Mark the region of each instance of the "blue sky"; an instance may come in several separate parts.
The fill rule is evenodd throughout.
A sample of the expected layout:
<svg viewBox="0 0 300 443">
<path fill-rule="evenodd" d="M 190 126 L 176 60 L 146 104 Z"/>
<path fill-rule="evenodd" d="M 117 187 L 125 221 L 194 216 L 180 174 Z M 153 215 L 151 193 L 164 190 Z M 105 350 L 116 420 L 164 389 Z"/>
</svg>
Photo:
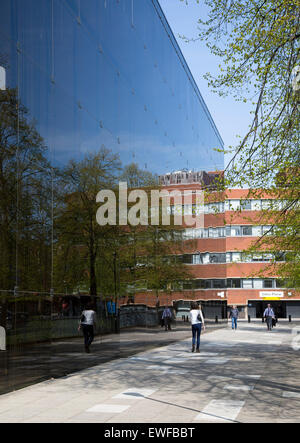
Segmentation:
<svg viewBox="0 0 300 443">
<path fill-rule="evenodd" d="M 217 73 L 220 60 L 212 55 L 204 43 L 200 41 L 186 43 L 179 36 L 179 34 L 192 38 L 197 38 L 198 34 L 197 29 L 197 20 L 206 16 L 207 10 L 203 0 L 198 3 L 194 0 L 188 0 L 188 5 L 185 0 L 159 0 L 162 8 L 170 25 L 204 99 L 223 139 L 226 147 L 237 144 L 237 135 L 243 135 L 249 126 L 251 117 L 249 113 L 250 109 L 248 104 L 237 102 L 232 97 L 221 98 L 210 90 L 206 81 L 203 77 L 206 72 Z"/>
</svg>

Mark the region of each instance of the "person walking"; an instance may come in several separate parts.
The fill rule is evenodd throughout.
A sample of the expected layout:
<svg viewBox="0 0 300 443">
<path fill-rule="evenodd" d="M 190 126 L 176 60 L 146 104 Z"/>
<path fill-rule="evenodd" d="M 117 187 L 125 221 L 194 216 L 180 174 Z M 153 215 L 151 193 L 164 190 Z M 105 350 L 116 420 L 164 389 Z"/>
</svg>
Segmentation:
<svg viewBox="0 0 300 443">
<path fill-rule="evenodd" d="M 237 330 L 237 322 L 239 314 L 239 312 L 236 305 L 234 305 L 230 312 L 230 316 L 232 321 L 232 330 Z"/>
<path fill-rule="evenodd" d="M 202 327 L 203 325 L 203 330 L 205 330 L 204 318 L 203 316 L 201 307 L 199 307 L 198 303 L 192 301 L 191 308 L 189 315 L 189 319 L 192 327 L 192 352 L 195 352 L 195 345 L 196 347 L 196 352 L 200 354 L 200 338 Z"/>
<path fill-rule="evenodd" d="M 83 311 L 81 317 L 78 330 L 82 330 L 84 338 L 84 344 L 86 353 L 90 353 L 90 347 L 94 339 L 94 328 L 96 316 L 96 312 L 93 310 L 92 305 L 90 302 Z"/>
<path fill-rule="evenodd" d="M 169 306 L 165 306 L 165 308 L 162 315 L 162 319 L 164 323 L 165 329 L 165 331 L 171 330 L 171 325 L 172 315 L 171 310 L 167 307 Z"/>
<path fill-rule="evenodd" d="M 275 316 L 274 312 L 270 304 L 268 304 L 266 309 L 265 310 L 263 315 L 266 320 L 268 332 L 272 330 L 273 319 L 275 318 Z"/>
</svg>

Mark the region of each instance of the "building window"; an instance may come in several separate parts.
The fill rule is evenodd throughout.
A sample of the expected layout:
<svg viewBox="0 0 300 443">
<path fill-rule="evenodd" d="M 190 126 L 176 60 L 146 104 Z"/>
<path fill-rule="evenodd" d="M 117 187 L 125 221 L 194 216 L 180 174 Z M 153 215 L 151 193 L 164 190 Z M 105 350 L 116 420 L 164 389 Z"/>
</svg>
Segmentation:
<svg viewBox="0 0 300 443">
<path fill-rule="evenodd" d="M 216 229 L 218 229 L 218 235 L 220 238 L 224 238 L 225 236 L 225 229 L 224 227 L 220 227 Z"/>
<path fill-rule="evenodd" d="M 197 265 L 202 264 L 202 257 L 200 253 L 198 254 L 196 254 L 192 256 L 193 260 L 192 261 L 193 264 Z"/>
<path fill-rule="evenodd" d="M 252 208 L 250 209 L 258 211 L 259 210 L 260 212 L 261 208 L 261 200 L 252 200 L 251 203 Z"/>
<path fill-rule="evenodd" d="M 227 287 L 230 288 L 241 288 L 241 279 L 227 279 Z"/>
<path fill-rule="evenodd" d="M 243 226 L 242 229 L 242 235 L 245 236 L 252 236 L 252 226 Z"/>
<path fill-rule="evenodd" d="M 240 205 L 242 210 L 251 210 L 251 200 L 241 200 Z"/>
<path fill-rule="evenodd" d="M 241 261 L 246 263 L 254 261 L 252 257 L 252 254 L 248 253 L 241 253 Z M 259 261 L 258 259 L 257 261 Z"/>
<path fill-rule="evenodd" d="M 252 235 L 256 237 L 260 237 L 262 234 L 262 226 L 253 226 L 252 229 Z"/>
<path fill-rule="evenodd" d="M 285 260 L 285 253 L 283 252 L 277 252 L 274 257 L 276 262 L 284 262 Z"/>
<path fill-rule="evenodd" d="M 252 257 L 252 261 L 255 262 L 260 262 L 264 261 L 263 254 L 256 253 L 258 254 L 253 254 Z"/>
<path fill-rule="evenodd" d="M 225 280 L 219 279 L 216 279 L 212 280 L 212 285 L 214 289 L 222 289 L 226 287 Z"/>
<path fill-rule="evenodd" d="M 195 257 L 191 254 L 187 254 L 183 255 L 183 263 L 186 264 L 193 264 L 193 257 Z"/>
<path fill-rule="evenodd" d="M 210 263 L 226 263 L 226 254 L 221 253 L 217 253 L 215 254 L 211 254 L 209 255 L 209 259 Z"/>
<path fill-rule="evenodd" d="M 271 279 L 267 279 L 263 280 L 263 288 L 267 289 L 272 288 L 273 288 L 273 280 Z"/>
<path fill-rule="evenodd" d="M 284 280 L 281 279 L 277 279 L 276 282 L 276 288 L 284 288 L 288 285 L 287 284 Z"/>
<path fill-rule="evenodd" d="M 171 287 L 173 291 L 181 291 L 183 288 L 183 282 L 172 282 Z"/>
<path fill-rule="evenodd" d="M 241 227 L 239 226 L 231 226 L 231 236 L 241 236 Z"/>
<path fill-rule="evenodd" d="M 263 261 L 267 262 L 271 262 L 274 258 L 274 255 L 270 253 L 267 253 L 263 254 Z"/>
<path fill-rule="evenodd" d="M 205 287 L 205 281 L 201 279 L 197 279 L 194 281 L 194 285 L 195 289 L 204 289 Z"/>
<path fill-rule="evenodd" d="M 253 288 L 256 289 L 262 289 L 263 287 L 263 283 L 262 279 L 253 279 Z"/>
<path fill-rule="evenodd" d="M 263 226 L 262 229 L 263 235 L 272 235 L 273 233 L 273 227 L 271 226 Z"/>
<path fill-rule="evenodd" d="M 241 262 L 241 253 L 239 252 L 232 252 L 231 255 L 231 262 Z"/>
<path fill-rule="evenodd" d="M 192 290 L 193 288 L 193 281 L 192 281 L 187 280 L 183 282 L 183 289 L 186 290 Z"/>
<path fill-rule="evenodd" d="M 252 279 L 243 279 L 243 289 L 252 289 L 253 287 L 253 283 Z"/>
<path fill-rule="evenodd" d="M 266 200 L 262 200 L 261 204 L 262 208 L 262 210 L 266 210 L 271 209 L 272 204 L 272 200 L 264 199 Z"/>
</svg>

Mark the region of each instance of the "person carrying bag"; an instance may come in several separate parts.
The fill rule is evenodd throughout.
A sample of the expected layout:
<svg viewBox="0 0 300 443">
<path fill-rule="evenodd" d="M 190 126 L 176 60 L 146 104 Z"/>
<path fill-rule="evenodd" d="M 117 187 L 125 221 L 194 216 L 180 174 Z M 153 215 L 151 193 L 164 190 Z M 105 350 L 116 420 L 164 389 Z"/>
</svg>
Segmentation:
<svg viewBox="0 0 300 443">
<path fill-rule="evenodd" d="M 271 331 L 273 326 L 273 320 L 275 317 L 274 311 L 273 310 L 270 304 L 268 304 L 267 307 L 264 312 L 263 316 L 266 320 L 267 326 L 268 331 Z"/>
</svg>

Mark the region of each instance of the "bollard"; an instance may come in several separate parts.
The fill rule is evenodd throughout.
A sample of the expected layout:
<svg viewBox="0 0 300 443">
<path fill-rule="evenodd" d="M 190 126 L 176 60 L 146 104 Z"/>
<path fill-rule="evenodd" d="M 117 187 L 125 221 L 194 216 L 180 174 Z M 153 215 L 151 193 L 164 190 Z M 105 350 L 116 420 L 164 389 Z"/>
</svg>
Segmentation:
<svg viewBox="0 0 300 443">
<path fill-rule="evenodd" d="M 6 351 L 6 332 L 4 328 L 0 326 L 0 351 Z"/>
<path fill-rule="evenodd" d="M 120 332 L 120 320 L 118 316 L 115 316 L 114 319 L 114 329 L 116 334 L 119 334 Z"/>
<path fill-rule="evenodd" d="M 217 324 L 218 322 L 218 316 L 216 316 L 215 321 Z"/>
<path fill-rule="evenodd" d="M 252 322 L 251 321 L 251 318 L 249 314 L 248 316 L 248 323 Z"/>
<path fill-rule="evenodd" d="M 292 320 L 291 315 L 289 315 L 289 322 L 293 321 Z"/>
<path fill-rule="evenodd" d="M 262 317 L 262 323 L 264 323 L 264 317 Z"/>
</svg>

